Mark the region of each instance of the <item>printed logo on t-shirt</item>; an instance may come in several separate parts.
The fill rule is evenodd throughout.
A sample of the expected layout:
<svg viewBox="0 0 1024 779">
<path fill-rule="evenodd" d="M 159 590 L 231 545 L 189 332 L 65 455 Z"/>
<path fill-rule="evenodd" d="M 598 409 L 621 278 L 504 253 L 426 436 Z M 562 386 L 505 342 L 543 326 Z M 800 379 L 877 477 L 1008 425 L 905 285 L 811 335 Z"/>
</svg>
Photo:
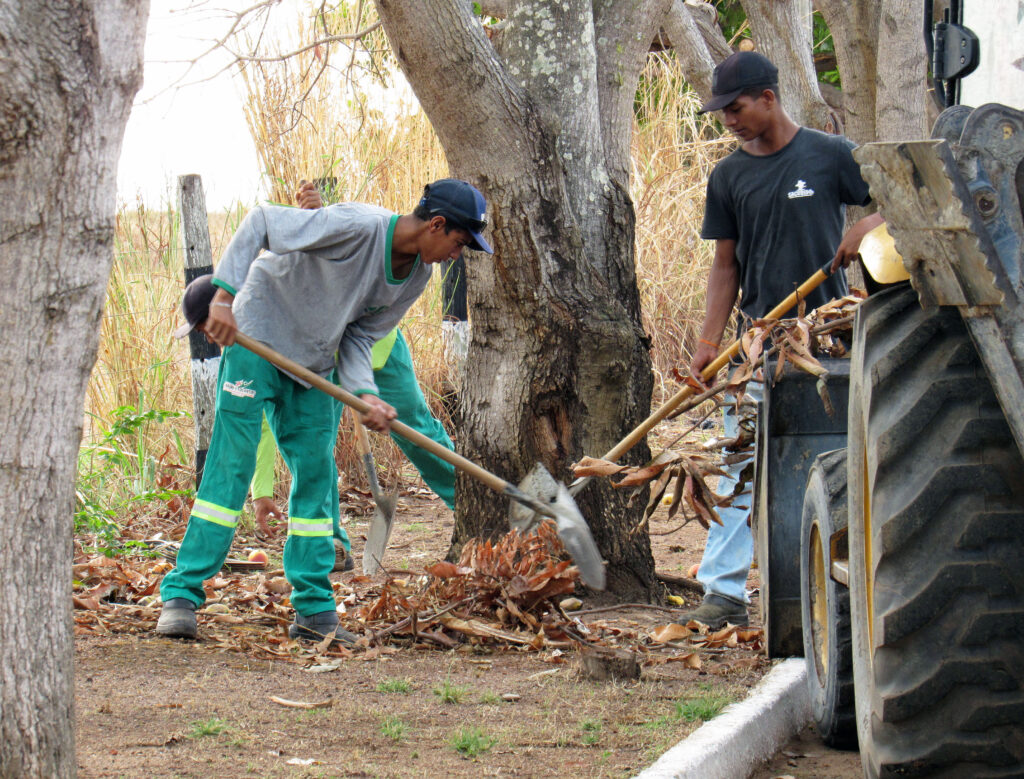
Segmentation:
<svg viewBox="0 0 1024 779">
<path fill-rule="evenodd" d="M 223 385 L 223 390 L 237 397 L 243 397 L 254 398 L 256 393 L 250 386 L 254 380 L 239 380 L 234 382 L 225 381 Z"/>
<path fill-rule="evenodd" d="M 814 196 L 814 189 L 807 188 L 805 180 L 798 180 L 796 183 L 796 189 L 788 193 L 788 198 L 791 199 L 809 197 Z"/>
</svg>

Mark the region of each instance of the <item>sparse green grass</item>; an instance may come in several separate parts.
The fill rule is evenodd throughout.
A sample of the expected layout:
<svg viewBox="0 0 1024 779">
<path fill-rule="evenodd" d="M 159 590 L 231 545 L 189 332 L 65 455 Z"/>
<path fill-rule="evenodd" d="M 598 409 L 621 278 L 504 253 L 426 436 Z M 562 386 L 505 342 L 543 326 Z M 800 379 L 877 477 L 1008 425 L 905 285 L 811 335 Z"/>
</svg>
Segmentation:
<svg viewBox="0 0 1024 779">
<path fill-rule="evenodd" d="M 297 722 L 305 722 L 321 720 L 331 716 L 330 710 L 326 708 L 315 708 L 311 709 L 304 709 L 296 711 L 293 718 Z"/>
<path fill-rule="evenodd" d="M 406 527 L 407 530 L 411 532 L 427 532 L 428 528 L 426 524 L 422 522 L 412 522 L 414 523 L 409 523 Z"/>
<path fill-rule="evenodd" d="M 408 729 L 408 727 L 398 716 L 388 715 L 380 722 L 380 731 L 383 736 L 397 742 L 403 740 Z"/>
<path fill-rule="evenodd" d="M 698 697 L 684 699 L 674 703 L 675 711 L 675 718 L 690 722 L 700 721 L 705 722 L 717 716 L 725 706 L 734 700 L 731 696 L 718 694 L 708 691 Z"/>
<path fill-rule="evenodd" d="M 460 686 L 453 685 L 449 679 L 445 679 L 443 683 L 438 687 L 434 688 L 434 693 L 443 703 L 450 704 L 460 703 L 468 691 L 468 688 Z"/>
<path fill-rule="evenodd" d="M 659 716 L 642 724 L 642 728 L 649 730 L 657 730 L 677 721 L 680 719 L 678 713 L 673 714 L 667 714 Z"/>
<path fill-rule="evenodd" d="M 376 688 L 377 692 L 388 693 L 408 693 L 413 689 L 413 685 L 409 679 L 390 678 L 378 683 Z"/>
<path fill-rule="evenodd" d="M 497 739 L 487 734 L 481 727 L 462 727 L 450 739 L 451 746 L 458 752 L 467 757 L 473 758 L 488 751 L 497 743 Z"/>
<path fill-rule="evenodd" d="M 480 697 L 480 703 L 489 705 L 500 704 L 502 701 L 501 697 L 496 693 L 492 691 L 484 691 Z"/>
<path fill-rule="evenodd" d="M 599 741 L 602 724 L 600 720 L 587 718 L 580 722 L 580 729 L 582 732 L 581 743 L 587 746 L 591 746 L 595 744 Z"/>
<path fill-rule="evenodd" d="M 190 723 L 190 730 L 187 735 L 190 738 L 199 738 L 219 735 L 230 729 L 227 721 L 216 717 L 211 717 L 205 720 L 197 720 Z"/>
<path fill-rule="evenodd" d="M 731 696 L 718 693 L 709 685 L 700 685 L 700 691 L 697 695 L 678 700 L 673 702 L 673 710 L 668 713 L 655 717 L 640 725 L 641 729 L 649 731 L 657 731 L 682 721 L 687 723 L 700 722 L 705 722 L 717 716 L 725 706 L 733 700 Z"/>
</svg>

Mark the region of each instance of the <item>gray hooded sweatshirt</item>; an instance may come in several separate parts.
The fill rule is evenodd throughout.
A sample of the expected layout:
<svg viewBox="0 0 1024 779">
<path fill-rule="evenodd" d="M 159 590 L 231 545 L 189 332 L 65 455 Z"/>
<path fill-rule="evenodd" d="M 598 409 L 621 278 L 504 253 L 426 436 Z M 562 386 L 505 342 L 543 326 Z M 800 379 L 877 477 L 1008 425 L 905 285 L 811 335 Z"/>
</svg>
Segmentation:
<svg viewBox="0 0 1024 779">
<path fill-rule="evenodd" d="M 342 387 L 356 394 L 378 393 L 373 377 L 370 352 L 374 343 L 396 327 L 410 306 L 423 291 L 431 275 L 431 267 L 417 259 L 405 280 L 394 279 L 391 266 L 392 236 L 399 215 L 376 206 L 348 202 L 314 210 L 261 205 L 249 212 L 235 233 L 214 273 L 214 284 L 235 295 L 233 313 L 241 331 L 326 378 L 336 367 Z"/>
</svg>

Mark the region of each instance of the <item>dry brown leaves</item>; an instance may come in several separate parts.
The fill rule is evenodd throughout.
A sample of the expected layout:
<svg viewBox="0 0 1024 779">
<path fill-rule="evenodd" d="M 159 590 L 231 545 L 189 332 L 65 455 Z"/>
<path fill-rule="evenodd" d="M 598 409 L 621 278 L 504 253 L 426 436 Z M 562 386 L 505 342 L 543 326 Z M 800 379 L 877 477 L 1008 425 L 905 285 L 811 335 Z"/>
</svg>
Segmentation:
<svg viewBox="0 0 1024 779">
<path fill-rule="evenodd" d="M 735 439 L 719 439 L 682 449 L 686 436 L 698 427 L 692 427 L 673 441 L 664 451 L 642 466 L 625 466 L 599 458 L 585 457 L 573 466 L 574 477 L 622 477 L 612 483 L 615 488 L 634 488 L 634 497 L 650 484 L 650 493 L 642 520 L 632 532 L 641 531 L 659 505 L 667 504 L 669 520 L 682 512 L 683 522 L 673 532 L 695 519 L 706 529 L 714 522 L 721 524 L 717 508 L 728 506 L 752 476 L 752 468 L 746 469 L 733 495 L 718 495 L 706 484 L 709 478 L 724 475 L 718 463 L 750 458 L 752 450 L 755 410 L 737 400 L 741 434 Z M 701 399 L 701 403 L 710 401 L 715 405 L 705 418 L 725 404 L 724 395 L 742 398 L 747 383 L 752 380 L 764 380 L 764 367 L 769 356 L 777 361 L 772 378 L 778 379 L 787 364 L 817 377 L 817 391 L 827 412 L 833 415 L 833 405 L 827 387 L 828 373 L 817 356 L 846 357 L 855 312 L 865 295 L 857 289 L 851 295 L 832 301 L 806 315 L 804 301 L 799 301 L 797 318 L 781 320 L 757 320 L 741 337 L 741 347 L 744 360 L 719 387 L 719 391 Z M 695 454 L 692 450 L 698 448 L 715 455 Z"/>
<path fill-rule="evenodd" d="M 394 623 L 374 632 L 374 642 L 395 636 L 423 637 L 435 643 L 466 640 L 472 643 L 501 643 L 538 649 L 551 640 L 565 641 L 566 637 L 557 625 L 564 620 L 553 607 L 553 599 L 573 592 L 580 572 L 566 556 L 553 524 L 547 521 L 525 537 L 514 529 L 496 541 L 472 541 L 464 545 L 458 564 L 442 561 L 426 567 L 424 583 L 412 589 L 401 580 L 388 580 L 375 602 L 360 610 L 358 616 L 364 624 L 373 627 L 387 621 Z"/>
<path fill-rule="evenodd" d="M 356 574 L 334 584 L 342 626 L 362 637 L 351 650 L 326 641 L 314 646 L 287 638 L 287 628 L 291 621 L 290 587 L 280 571 L 250 574 L 224 571 L 205 583 L 207 601 L 198 612 L 201 641 L 218 649 L 300 663 L 313 673 L 334 670 L 346 658 L 372 659 L 408 648 L 484 648 L 542 652 L 545 662 L 564 663 L 583 645 L 630 650 L 646 665 L 680 661 L 699 668 L 699 652 L 719 652 L 730 647 L 756 648 L 760 641 L 760 630 L 735 629 L 710 633 L 695 622 L 686 627 L 669 625 L 657 632 L 624 621 L 596 620 L 588 622 L 562 610 L 558 602 L 574 591 L 579 572 L 567 557 L 552 523 L 546 522 L 525 537 L 514 530 L 498 540 L 466 543 L 458 563 L 439 561 L 406 578 L 388 577 L 383 583 Z M 159 615 L 158 585 L 171 565 L 164 559 L 80 557 L 73 567 L 76 634 L 149 633 Z"/>
</svg>

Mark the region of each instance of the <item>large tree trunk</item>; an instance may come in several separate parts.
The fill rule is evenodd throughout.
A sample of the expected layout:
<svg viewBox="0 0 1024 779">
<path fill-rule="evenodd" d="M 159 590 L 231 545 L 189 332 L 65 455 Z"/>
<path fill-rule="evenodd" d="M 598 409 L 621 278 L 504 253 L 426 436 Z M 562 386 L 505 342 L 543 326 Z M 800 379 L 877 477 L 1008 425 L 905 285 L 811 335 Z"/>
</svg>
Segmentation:
<svg viewBox="0 0 1024 779">
<path fill-rule="evenodd" d="M 927 71 L 928 65 L 921 20 L 921 0 L 880 0 L 877 51 L 877 91 L 875 103 L 876 115 L 874 140 L 883 141 L 910 140 L 928 137 L 930 130 L 930 109 L 933 105 L 927 94 Z"/>
<path fill-rule="evenodd" d="M 477 183 L 489 199 L 495 256 L 471 256 L 467 267 L 472 333 L 462 405 L 459 444 L 464 455 L 514 482 L 540 461 L 560 480 L 569 479 L 571 463 L 583 454 L 603 455 L 649 413 L 652 384 L 647 338 L 642 329 L 634 265 L 634 211 L 629 195 L 629 155 L 633 98 L 648 49 L 671 0 L 619 0 L 598 4 L 576 0 L 555 4 L 537 1 L 508 3 L 503 28 L 492 44 L 470 12 L 469 2 L 377 0 L 378 9 L 396 56 L 439 137 L 454 173 Z M 640 517 L 642 501 L 630 507 L 606 485 L 592 485 L 577 498 L 608 566 L 609 589 L 621 597 L 648 597 L 655 591 L 654 568 L 646 532 L 630 535 Z M 460 476 L 453 553 L 470 537 L 492 537 L 507 530 L 507 500 Z M 624 459 L 637 463 L 649 457 L 648 447 L 640 445 Z"/>
<path fill-rule="evenodd" d="M 664 29 L 668 42 L 675 50 L 688 82 L 705 101 L 711 94 L 713 67 L 732 53 L 717 24 L 717 13 L 712 5 L 704 2 L 685 2 L 681 0 L 674 0 L 665 21 Z"/>
<path fill-rule="evenodd" d="M 879 0 L 816 0 L 816 4 L 832 34 L 842 85 L 845 122 L 844 133 L 858 144 L 875 140 L 875 110 L 876 64 L 878 60 L 878 12 Z"/>
<path fill-rule="evenodd" d="M 843 105 L 846 116 L 846 134 L 859 144 L 874 140 L 895 140 L 927 137 L 929 117 L 927 85 L 928 60 L 922 29 L 921 0 L 815 0 L 836 45 L 836 57 L 843 82 Z"/>
<path fill-rule="evenodd" d="M 53 0 L 49 3 L 5 3 L 0 10 L 0 172 L 0 261 L 4 282 L 0 291 L 0 363 L 5 366 L 5 380 L 0 383 L 0 494 L 5 499 L 0 531 L 0 565 L 7 588 L 0 602 L 0 777 L 62 777 L 75 775 L 72 672 L 73 664 L 70 575 L 74 481 L 82 426 L 84 393 L 97 348 L 101 307 L 111 263 L 117 165 L 125 123 L 141 79 L 147 2 L 128 0 Z"/>
<path fill-rule="evenodd" d="M 838 119 L 821 96 L 811 55 L 812 9 L 810 0 L 741 0 L 749 22 L 757 48 L 779 68 L 779 84 L 782 104 L 798 124 L 834 132 L 840 131 Z"/>
<path fill-rule="evenodd" d="M 917 0 L 815 0 L 832 33 L 842 82 L 846 135 L 859 144 L 879 140 L 913 139 L 926 137 L 928 131 L 927 62 L 921 23 L 921 3 Z"/>
</svg>

